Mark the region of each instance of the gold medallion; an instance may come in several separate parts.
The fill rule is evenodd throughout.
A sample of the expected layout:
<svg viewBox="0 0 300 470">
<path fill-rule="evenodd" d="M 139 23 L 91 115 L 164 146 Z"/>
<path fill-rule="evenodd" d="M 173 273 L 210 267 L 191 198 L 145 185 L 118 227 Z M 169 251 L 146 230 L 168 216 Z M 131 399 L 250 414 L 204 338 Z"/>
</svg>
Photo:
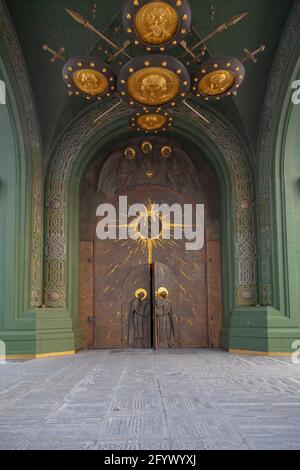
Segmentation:
<svg viewBox="0 0 300 470">
<path fill-rule="evenodd" d="M 72 81 L 77 89 L 82 92 L 88 94 L 92 96 L 96 96 L 101 95 L 107 91 L 109 87 L 108 82 L 106 78 L 103 74 L 96 70 L 90 69 L 82 69 L 75 72 L 72 77 Z"/>
<path fill-rule="evenodd" d="M 129 95 L 137 102 L 143 105 L 152 106 L 158 106 L 163 105 L 175 99 L 180 92 L 181 84 L 179 79 L 175 72 L 161 67 L 148 67 L 140 70 L 132 74 L 129 78 L 127 84 Z"/>
<path fill-rule="evenodd" d="M 166 123 L 167 119 L 165 116 L 157 114 L 146 114 L 138 117 L 137 122 L 138 127 L 143 130 L 152 131 L 160 129 L 164 127 Z"/>
<path fill-rule="evenodd" d="M 136 33 L 142 42 L 152 45 L 160 45 L 168 42 L 172 40 L 176 34 L 179 27 L 179 18 L 177 12 L 172 6 L 165 2 L 154 1 L 143 6 L 136 15 L 135 20 L 135 25 Z"/>
<path fill-rule="evenodd" d="M 205 75 L 201 80 L 199 84 L 199 91 L 203 94 L 209 96 L 213 96 L 220 95 L 231 89 L 234 85 L 236 80 L 235 76 L 233 72 L 229 70 L 215 70 Z"/>
</svg>

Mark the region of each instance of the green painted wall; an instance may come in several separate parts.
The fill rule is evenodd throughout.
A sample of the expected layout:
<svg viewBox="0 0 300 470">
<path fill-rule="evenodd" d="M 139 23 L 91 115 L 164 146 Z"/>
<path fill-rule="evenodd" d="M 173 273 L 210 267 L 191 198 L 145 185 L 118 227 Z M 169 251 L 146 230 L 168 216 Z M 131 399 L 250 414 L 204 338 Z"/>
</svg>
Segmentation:
<svg viewBox="0 0 300 470">
<path fill-rule="evenodd" d="M 78 236 L 79 232 L 79 184 L 85 169 L 99 151 L 105 159 L 111 140 L 132 135 L 127 129 L 127 114 L 104 126 L 87 139 L 68 175 L 66 188 L 67 200 L 67 264 L 66 268 L 67 286 L 67 308 L 37 308 L 32 299 L 32 262 L 36 230 L 42 235 L 44 222 L 35 218 L 33 196 L 38 157 L 34 157 L 33 148 L 38 146 L 28 126 L 19 84 L 15 75 L 16 62 L 10 60 L 8 52 L 1 43 L 0 48 L 0 78 L 6 81 L 8 93 L 7 106 L 0 106 L 0 338 L 6 342 L 8 354 L 37 354 L 77 350 L 81 344 L 78 310 L 79 266 Z M 300 338 L 300 162 L 299 156 L 300 140 L 300 106 L 290 106 L 290 80 L 300 78 L 299 47 L 286 75 L 287 90 L 285 100 L 274 111 L 278 116 L 279 125 L 268 175 L 272 182 L 270 197 L 272 212 L 273 279 L 276 291 L 274 306 L 238 307 L 235 300 L 234 228 L 233 186 L 220 149 L 216 149 L 212 140 L 206 138 L 183 117 L 178 118 L 178 128 L 174 130 L 174 136 L 205 151 L 215 170 L 223 195 L 223 253 L 224 322 L 222 333 L 223 348 L 271 352 L 291 351 L 292 340 Z M 45 146 L 60 134 L 79 111 L 89 111 L 69 100 L 61 105 L 65 93 L 57 67 L 50 64 L 39 46 L 46 41 L 55 47 L 65 45 L 65 32 L 68 31 L 67 46 L 71 54 L 93 48 L 95 44 L 90 35 L 78 34 L 76 27 L 66 17 L 58 23 L 59 12 L 67 3 L 59 1 L 25 1 L 12 0 L 7 2 L 14 19 L 25 54 L 36 99 Z M 234 35 L 227 35 L 225 40 L 214 45 L 223 53 L 237 54 L 237 47 L 256 47 L 258 39 L 265 35 L 271 46 L 270 52 L 257 68 L 250 72 L 245 94 L 236 101 L 236 105 L 220 108 L 222 119 L 234 127 L 237 117 L 232 114 L 236 111 L 244 122 L 233 130 L 247 149 L 250 165 L 255 168 L 251 158 L 251 149 L 255 144 L 270 68 L 284 21 L 291 5 L 290 1 L 244 1 L 238 3 L 239 9 L 249 9 L 253 15 L 248 27 L 237 29 L 238 34 L 245 35 L 245 44 L 233 42 Z M 196 19 L 203 31 L 208 31 L 211 25 L 207 21 L 210 1 L 198 3 Z M 236 13 L 237 2 L 216 2 L 219 20 Z M 94 2 L 77 1 L 77 8 L 83 12 L 88 11 Z M 274 29 L 267 20 L 271 10 L 274 15 Z M 46 172 L 48 155 L 44 152 L 44 175 Z M 104 24 L 108 18 L 100 17 Z M 39 202 L 43 204 L 43 193 Z M 258 176 L 255 181 L 258 190 Z M 34 228 L 36 219 L 39 226 Z M 266 155 L 258 155 L 259 160 Z"/>
</svg>

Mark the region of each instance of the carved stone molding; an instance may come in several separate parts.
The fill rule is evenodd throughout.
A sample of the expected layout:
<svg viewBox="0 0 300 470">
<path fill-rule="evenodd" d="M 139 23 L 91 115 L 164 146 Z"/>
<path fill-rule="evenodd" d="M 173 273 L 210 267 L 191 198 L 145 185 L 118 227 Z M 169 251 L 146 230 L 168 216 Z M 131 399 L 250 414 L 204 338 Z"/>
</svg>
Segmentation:
<svg viewBox="0 0 300 470">
<path fill-rule="evenodd" d="M 218 146 L 226 160 L 230 174 L 234 201 L 234 224 L 235 259 L 236 304 L 239 305 L 256 305 L 258 301 L 257 270 L 257 255 L 256 218 L 255 187 L 248 156 L 242 144 L 232 130 L 212 113 L 204 110 L 194 102 L 193 106 L 201 112 L 209 121 L 209 125 L 189 112 L 186 112 L 186 118 L 196 122 L 217 146 Z"/>
<path fill-rule="evenodd" d="M 278 133 L 280 115 L 282 108 L 282 104 L 288 90 L 290 84 L 289 69 L 289 64 L 294 57 L 298 57 L 298 53 L 300 41 L 300 1 L 297 0 L 293 7 L 280 43 L 277 55 L 271 73 L 264 107 L 259 144 L 257 165 L 258 169 L 259 193 L 260 244 L 261 270 L 261 293 L 263 305 L 273 305 L 274 301 L 273 282 L 272 236 L 272 225 L 271 210 L 272 206 L 271 185 L 273 182 L 272 171 L 274 163 Z"/>
<path fill-rule="evenodd" d="M 31 258 L 31 306 L 39 306 L 42 302 L 42 234 L 42 212 L 43 190 L 42 186 L 43 182 L 41 162 L 42 158 L 42 151 L 40 141 L 39 129 L 32 92 L 30 86 L 30 81 L 27 72 L 26 64 L 17 37 L 17 35 L 11 20 L 4 1 L 0 0 L 0 41 L 3 45 L 6 52 L 9 63 L 14 73 L 14 87 L 17 93 L 16 100 L 21 109 L 23 116 L 22 125 L 24 129 L 24 139 L 26 156 L 31 162 L 32 202 Z"/>
</svg>

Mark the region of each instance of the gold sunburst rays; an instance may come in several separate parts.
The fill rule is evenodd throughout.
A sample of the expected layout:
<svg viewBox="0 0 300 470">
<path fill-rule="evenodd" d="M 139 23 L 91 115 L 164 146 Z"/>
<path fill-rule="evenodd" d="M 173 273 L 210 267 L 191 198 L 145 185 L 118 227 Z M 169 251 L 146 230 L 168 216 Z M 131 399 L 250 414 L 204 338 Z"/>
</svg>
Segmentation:
<svg viewBox="0 0 300 470">
<path fill-rule="evenodd" d="M 116 266 L 111 266 L 109 277 L 116 273 L 117 269 L 125 264 L 135 255 L 137 263 L 142 264 L 142 257 L 147 256 L 147 260 L 149 265 L 153 264 L 155 250 L 161 249 L 165 251 L 168 248 L 182 249 L 181 244 L 176 241 L 170 230 L 179 228 L 184 229 L 188 227 L 195 227 L 195 224 L 175 223 L 171 222 L 159 209 L 159 205 L 152 201 L 150 196 L 144 205 L 144 209 L 139 212 L 134 220 L 124 224 L 120 224 L 117 219 L 108 227 L 117 229 L 124 228 L 131 230 L 130 239 L 124 240 L 114 240 L 113 242 L 123 248 L 128 248 L 128 252 L 121 263 Z M 148 226 L 148 233 L 143 232 L 141 225 Z M 187 278 L 187 274 L 182 270 L 183 277 Z M 156 227 L 156 233 L 153 233 L 152 227 Z M 136 244 L 136 248 L 132 248 L 132 243 Z M 112 251 L 109 250 L 104 253 L 108 254 Z"/>
<path fill-rule="evenodd" d="M 179 269 L 179 271 L 184 278 L 187 279 L 188 279 L 188 275 L 181 269 Z"/>
</svg>

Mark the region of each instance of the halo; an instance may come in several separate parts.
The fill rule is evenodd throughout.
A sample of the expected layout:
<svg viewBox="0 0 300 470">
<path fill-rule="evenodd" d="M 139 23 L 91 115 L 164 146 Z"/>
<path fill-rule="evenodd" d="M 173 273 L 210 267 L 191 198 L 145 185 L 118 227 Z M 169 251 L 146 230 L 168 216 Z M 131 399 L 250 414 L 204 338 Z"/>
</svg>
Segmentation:
<svg viewBox="0 0 300 470">
<path fill-rule="evenodd" d="M 144 111 L 156 111 L 160 112 L 162 109 L 175 107 L 184 101 L 190 90 L 190 79 L 189 74 L 185 66 L 177 59 L 173 57 L 159 54 L 157 55 L 152 54 L 147 56 L 137 57 L 124 66 L 120 72 L 118 80 L 118 90 L 123 100 L 133 106 L 137 106 L 142 107 Z"/>
<path fill-rule="evenodd" d="M 201 97 L 207 101 L 215 100 L 219 100 L 231 95 L 236 92 L 237 92 L 243 81 L 246 73 L 244 65 L 236 58 L 229 57 L 227 58 L 213 58 L 201 65 L 200 69 L 198 71 L 194 76 L 192 80 L 192 93 L 199 97 Z"/>
<path fill-rule="evenodd" d="M 135 293 L 135 297 L 138 298 L 140 293 L 143 293 L 144 295 L 145 296 L 141 299 L 144 300 L 148 297 L 148 294 L 146 290 L 142 288 L 138 288 L 140 289 L 137 289 Z"/>
<path fill-rule="evenodd" d="M 160 152 L 161 156 L 162 157 L 166 159 L 172 158 L 170 157 L 173 155 L 173 151 L 172 147 L 167 145 L 162 147 Z"/>
<path fill-rule="evenodd" d="M 168 291 L 165 287 L 162 287 L 158 289 L 158 296 L 161 297 L 162 297 L 162 294 L 165 293 L 166 293 L 167 296 L 169 296 L 169 292 Z"/>
<path fill-rule="evenodd" d="M 87 100 L 96 99 L 100 100 L 104 97 L 110 97 L 115 93 L 116 87 L 116 79 L 115 75 L 108 65 L 98 58 L 96 57 L 79 57 L 77 58 L 73 58 L 67 61 L 63 69 L 63 78 L 68 90 L 76 95 L 84 96 Z"/>
<path fill-rule="evenodd" d="M 190 30 L 192 14 L 188 0 L 176 0 L 178 1 L 168 0 L 153 1 L 145 0 L 128 0 L 123 11 L 123 23 L 124 29 L 130 41 L 136 45 L 141 45 L 145 48 L 147 52 L 164 52 L 167 47 L 175 46 L 183 40 Z"/>
</svg>

